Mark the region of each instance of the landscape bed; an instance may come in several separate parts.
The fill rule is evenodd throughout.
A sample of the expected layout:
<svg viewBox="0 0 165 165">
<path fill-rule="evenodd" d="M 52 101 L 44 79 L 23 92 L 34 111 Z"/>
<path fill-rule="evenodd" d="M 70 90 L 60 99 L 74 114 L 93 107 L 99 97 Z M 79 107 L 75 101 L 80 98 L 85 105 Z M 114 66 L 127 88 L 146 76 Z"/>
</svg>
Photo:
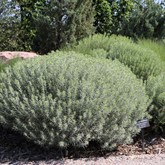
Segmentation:
<svg viewBox="0 0 165 165">
<path fill-rule="evenodd" d="M 0 135 L 0 164 L 14 164 L 18 165 L 29 164 L 35 164 L 33 165 L 40 164 L 46 164 L 44 165 L 51 164 L 55 164 L 58 162 L 62 164 L 63 164 L 67 161 L 68 162 L 72 162 L 72 160 L 82 160 L 82 158 L 86 159 L 87 161 L 94 160 L 95 163 L 99 162 L 99 160 L 106 159 L 112 159 L 112 157 L 114 157 L 127 156 L 126 160 L 131 159 L 133 158 L 129 158 L 129 156 L 143 155 L 147 155 L 143 158 L 143 162 L 149 158 L 150 160 L 150 155 L 152 156 L 154 153 L 155 157 L 153 161 L 154 162 L 157 156 L 158 158 L 160 154 L 164 154 L 165 156 L 165 136 L 155 136 L 151 134 L 145 136 L 145 150 L 146 151 L 142 152 L 141 143 L 141 137 L 139 136 L 135 138 L 133 143 L 129 145 L 121 145 L 115 150 L 111 152 L 99 150 L 94 145 L 89 148 L 77 150 L 69 149 L 68 151 L 64 151 L 57 149 L 44 150 L 44 149 L 26 140 L 24 137 L 17 133 L 10 130 L 4 129 L 0 127 L 1 130 Z M 160 159 L 159 157 L 159 163 L 162 161 L 161 157 Z M 113 160 L 118 159 L 118 158 L 113 158 Z M 119 158 L 122 160 L 124 161 L 124 157 L 123 159 Z M 141 158 L 139 161 L 140 162 Z"/>
</svg>

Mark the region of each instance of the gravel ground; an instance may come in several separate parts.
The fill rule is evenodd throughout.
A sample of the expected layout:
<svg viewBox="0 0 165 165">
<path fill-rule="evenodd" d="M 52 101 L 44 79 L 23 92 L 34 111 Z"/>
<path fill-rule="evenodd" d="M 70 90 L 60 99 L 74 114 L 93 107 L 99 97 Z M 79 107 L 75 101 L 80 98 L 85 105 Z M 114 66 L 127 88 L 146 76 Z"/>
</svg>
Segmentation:
<svg viewBox="0 0 165 165">
<path fill-rule="evenodd" d="M 94 158 L 85 158 L 74 160 L 76 159 L 65 159 L 56 161 L 54 160 L 50 160 L 47 162 L 40 161 L 36 162 L 23 162 L 19 161 L 14 163 L 2 163 L 2 165 L 6 165 L 10 164 L 15 165 L 165 165 L 165 154 L 158 154 L 156 155 L 142 155 L 124 156 L 110 156 L 106 158 L 102 157 Z"/>
<path fill-rule="evenodd" d="M 79 150 L 75 150 L 61 151 L 54 148 L 49 150 L 44 150 L 34 144 L 27 141 L 22 137 L 18 134 L 9 130 L 5 130 L 0 127 L 0 165 L 10 165 L 8 164 L 15 165 L 165 165 L 165 136 L 157 137 L 150 135 L 145 137 L 145 148 L 142 152 L 141 143 L 141 139 L 137 138 L 132 144 L 126 145 L 120 145 L 116 150 L 112 152 L 108 152 L 104 151 L 98 149 L 96 144 L 92 144 L 92 146 L 87 149 Z"/>
<path fill-rule="evenodd" d="M 110 156 L 107 158 L 100 157 L 100 158 L 87 159 L 69 160 L 65 160 L 58 163 L 56 164 L 58 165 L 62 164 L 67 165 L 165 165 L 165 154 L 158 154 L 156 155 L 143 155 L 125 156 Z"/>
</svg>

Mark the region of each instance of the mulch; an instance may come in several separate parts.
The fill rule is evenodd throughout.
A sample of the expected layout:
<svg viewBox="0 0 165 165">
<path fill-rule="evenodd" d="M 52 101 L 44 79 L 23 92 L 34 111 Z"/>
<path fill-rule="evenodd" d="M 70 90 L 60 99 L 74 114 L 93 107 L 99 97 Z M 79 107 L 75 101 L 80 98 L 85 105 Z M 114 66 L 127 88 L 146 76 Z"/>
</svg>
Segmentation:
<svg viewBox="0 0 165 165">
<path fill-rule="evenodd" d="M 42 161 L 47 164 L 51 164 L 54 160 L 57 160 L 69 158 L 75 159 L 80 158 L 87 158 L 102 157 L 115 156 L 124 155 L 131 156 L 129 155 L 151 154 L 165 154 L 165 136 L 161 135 L 157 136 L 152 133 L 145 134 L 144 147 L 145 145 L 144 151 L 142 151 L 141 139 L 140 135 L 135 138 L 133 143 L 128 145 L 119 145 L 116 150 L 109 152 L 111 151 L 103 151 L 96 145 L 98 144 L 91 144 L 88 148 L 80 149 L 70 149 L 63 151 L 56 148 L 51 148 L 53 149 L 46 150 L 25 139 L 24 137 L 17 133 L 0 127 L 0 164 L 6 163 L 7 164 L 17 165 L 25 164 L 30 162 L 30 164 L 37 164 L 37 162 L 42 162 Z"/>
</svg>

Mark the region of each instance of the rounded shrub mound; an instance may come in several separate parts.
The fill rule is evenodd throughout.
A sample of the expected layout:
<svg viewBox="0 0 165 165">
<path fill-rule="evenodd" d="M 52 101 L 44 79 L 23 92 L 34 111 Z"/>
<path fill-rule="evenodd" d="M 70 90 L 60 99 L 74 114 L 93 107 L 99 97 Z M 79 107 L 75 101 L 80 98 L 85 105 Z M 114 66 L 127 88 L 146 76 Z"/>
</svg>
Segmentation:
<svg viewBox="0 0 165 165">
<path fill-rule="evenodd" d="M 159 41 L 155 41 L 147 39 L 141 39 L 137 41 L 139 42 L 138 43 L 139 45 L 144 47 L 150 49 L 156 53 L 158 58 L 159 58 L 163 61 L 165 61 L 165 52 L 164 54 L 165 50 L 165 44 L 163 42 Z"/>
<path fill-rule="evenodd" d="M 107 52 L 109 51 L 110 47 L 111 44 L 121 42 L 125 43 L 127 42 L 131 43 L 132 41 L 128 38 L 126 37 L 113 35 L 109 37 L 109 36 L 104 35 L 100 34 L 96 34 L 89 37 L 84 38 L 83 40 L 79 41 L 79 43 L 70 49 L 80 53 L 87 55 L 89 55 L 93 57 L 99 57 L 106 58 L 107 56 Z"/>
<path fill-rule="evenodd" d="M 92 141 L 96 141 L 103 148 L 112 149 L 118 144 L 131 142 L 132 136 L 133 136 L 140 131 L 136 127 L 137 120 L 142 119 L 148 115 L 146 111 L 149 104 L 149 100 L 141 81 L 137 79 L 132 72 L 118 61 L 114 61 L 91 58 L 86 58 L 73 52 L 57 52 L 43 57 L 38 57 L 34 59 L 30 59 L 25 62 L 20 62 L 12 68 L 13 67 L 6 68 L 5 72 L 1 73 L 0 80 L 0 123 L 4 126 L 16 130 L 24 135 L 24 136 L 38 144 L 45 147 L 69 147 L 67 146 L 83 147 L 87 146 Z"/>
<path fill-rule="evenodd" d="M 165 133 L 165 72 L 162 72 L 161 74 L 155 77 L 153 77 L 153 76 L 148 79 L 146 86 L 146 90 L 148 95 L 152 100 L 151 109 L 150 113 L 153 117 L 152 122 L 153 120 L 154 126 L 152 127 L 156 130 L 154 131 L 164 131 Z"/>
<path fill-rule="evenodd" d="M 118 42 L 110 45 L 110 49 L 108 53 L 107 58 L 113 59 L 117 59 L 122 63 L 130 68 L 133 73 L 139 78 L 144 79 L 142 80 L 147 80 L 149 76 L 156 76 L 160 74 L 164 69 L 163 63 L 152 50 L 146 49 L 134 43 L 130 43 L 126 42 L 127 43 L 122 42 Z"/>
<path fill-rule="evenodd" d="M 149 76 L 157 76 L 163 70 L 165 70 L 165 67 L 163 63 L 156 53 L 153 51 L 137 44 L 135 43 L 130 39 L 126 37 L 113 35 L 111 36 L 106 36 L 101 34 L 98 34 L 91 36 L 82 40 L 75 46 L 70 49 L 81 53 L 87 56 L 103 58 L 112 59 L 112 60 L 117 59 L 123 64 L 128 66 L 137 77 L 143 79 L 143 80 L 147 80 Z"/>
</svg>

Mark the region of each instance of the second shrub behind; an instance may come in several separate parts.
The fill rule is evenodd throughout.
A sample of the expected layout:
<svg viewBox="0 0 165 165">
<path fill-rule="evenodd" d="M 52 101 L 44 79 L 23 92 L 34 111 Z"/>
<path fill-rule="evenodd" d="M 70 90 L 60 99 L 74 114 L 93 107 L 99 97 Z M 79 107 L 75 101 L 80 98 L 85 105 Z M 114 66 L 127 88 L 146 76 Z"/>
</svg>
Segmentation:
<svg viewBox="0 0 165 165">
<path fill-rule="evenodd" d="M 82 53 L 87 56 L 112 59 L 117 59 L 122 63 L 130 68 L 133 73 L 139 78 L 144 79 L 142 80 L 147 80 L 149 76 L 156 76 L 163 71 L 165 71 L 165 66 L 156 53 L 158 53 L 151 50 L 153 49 L 145 48 L 135 43 L 127 37 L 119 36 L 111 35 L 113 36 L 98 35 L 94 35 L 87 38 L 85 38 L 72 48 L 74 51 Z"/>
</svg>

